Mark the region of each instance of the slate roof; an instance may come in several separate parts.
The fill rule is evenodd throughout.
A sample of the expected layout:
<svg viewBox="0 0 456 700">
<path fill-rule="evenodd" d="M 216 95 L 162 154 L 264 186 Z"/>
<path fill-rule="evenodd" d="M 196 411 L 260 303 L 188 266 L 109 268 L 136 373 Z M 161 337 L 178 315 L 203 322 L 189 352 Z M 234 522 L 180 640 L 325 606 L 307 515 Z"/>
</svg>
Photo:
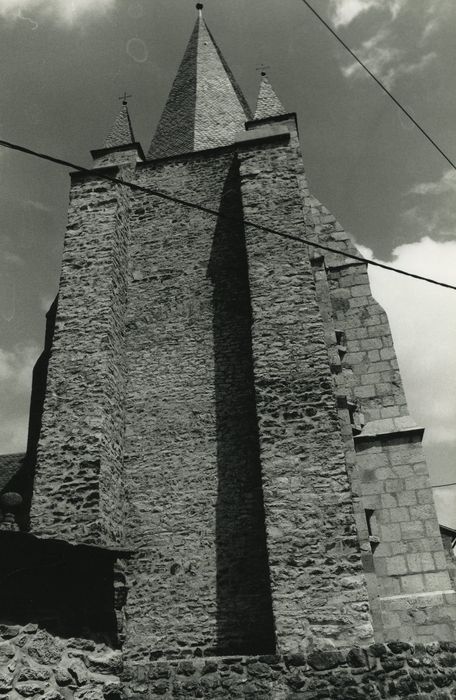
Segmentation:
<svg viewBox="0 0 456 700">
<path fill-rule="evenodd" d="M 105 142 L 105 148 L 111 148 L 128 144 L 133 143 L 135 140 L 127 104 L 124 100 L 121 109 Z"/>
<path fill-rule="evenodd" d="M 236 132 L 244 130 L 245 121 L 251 118 L 250 109 L 241 91 L 204 20 L 200 12 L 198 17 L 151 144 L 148 157 L 157 158 L 226 145 L 233 142 Z"/>
<path fill-rule="evenodd" d="M 262 119 L 270 117 L 282 115 L 286 113 L 286 111 L 273 89 L 267 76 L 263 73 L 262 77 L 254 119 Z"/>
</svg>

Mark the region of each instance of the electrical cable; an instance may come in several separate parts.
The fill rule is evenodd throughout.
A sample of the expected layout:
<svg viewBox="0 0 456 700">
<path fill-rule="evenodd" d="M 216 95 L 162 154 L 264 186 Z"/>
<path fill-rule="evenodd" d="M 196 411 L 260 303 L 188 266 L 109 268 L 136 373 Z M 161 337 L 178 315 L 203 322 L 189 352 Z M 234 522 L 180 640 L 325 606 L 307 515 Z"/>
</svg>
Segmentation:
<svg viewBox="0 0 456 700">
<path fill-rule="evenodd" d="M 30 149 L 24 146 L 0 139 L 0 146 L 29 155 L 60 165 L 71 168 L 79 172 L 108 181 L 114 184 L 128 187 L 136 191 L 140 191 L 186 207 L 207 213 L 219 218 L 237 223 L 237 219 L 226 215 L 208 207 L 176 197 L 161 191 L 116 178 L 100 171 L 90 169 L 56 157 Z M 351 259 L 364 264 L 374 266 L 412 278 L 456 291 L 456 286 L 394 267 L 372 260 L 313 241 L 274 229 L 248 220 L 244 220 L 244 225 L 261 231 L 304 244 Z"/>
<path fill-rule="evenodd" d="M 435 141 L 419 123 L 414 118 L 411 114 L 394 96 L 380 80 L 345 42 L 330 25 L 314 8 L 307 0 L 301 0 L 336 39 L 350 54 L 357 62 L 392 100 L 396 105 L 410 120 L 448 163 L 452 168 L 456 170 L 456 165 L 451 159 L 439 146 Z"/>
</svg>

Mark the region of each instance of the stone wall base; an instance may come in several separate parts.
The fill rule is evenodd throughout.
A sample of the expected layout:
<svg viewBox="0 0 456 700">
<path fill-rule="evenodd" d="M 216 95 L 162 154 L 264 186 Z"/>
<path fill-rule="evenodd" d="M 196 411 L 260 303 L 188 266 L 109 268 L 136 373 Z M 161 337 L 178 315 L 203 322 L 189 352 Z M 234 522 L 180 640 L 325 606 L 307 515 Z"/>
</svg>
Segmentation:
<svg viewBox="0 0 456 700">
<path fill-rule="evenodd" d="M 133 667 L 125 671 L 123 680 L 126 697 L 145 700 L 179 698 L 191 699 L 204 698 L 212 700 L 229 698 L 248 700 L 358 700 L 388 698 L 393 699 L 408 698 L 412 700 L 445 700 L 456 697 L 456 643 L 448 642 L 411 645 L 403 642 L 392 642 L 385 644 L 374 644 L 364 649 L 357 647 L 344 651 L 315 651 L 307 656 L 301 655 L 216 658 L 167 662 L 157 661 L 145 667 Z"/>
<path fill-rule="evenodd" d="M 61 638 L 48 632 L 37 625 L 32 623 L 25 625 L 0 625 L 0 699 L 21 700 L 25 698 L 45 700 L 120 700 L 123 693 L 119 675 L 123 665 L 120 650 L 115 650 L 103 643 L 81 638 Z"/>
<path fill-rule="evenodd" d="M 91 640 L 55 637 L 34 624 L 23 626 L 0 626 L 0 698 L 15 700 L 30 698 L 37 700 L 104 700 L 205 699 L 270 700 L 355 700 L 374 699 L 448 700 L 456 698 L 456 642 L 407 643 L 399 641 L 373 644 L 365 648 L 356 647 L 345 650 L 315 650 L 307 655 L 303 654 L 199 658 L 173 661 L 160 660 L 136 665 L 122 661 L 122 652 Z"/>
</svg>

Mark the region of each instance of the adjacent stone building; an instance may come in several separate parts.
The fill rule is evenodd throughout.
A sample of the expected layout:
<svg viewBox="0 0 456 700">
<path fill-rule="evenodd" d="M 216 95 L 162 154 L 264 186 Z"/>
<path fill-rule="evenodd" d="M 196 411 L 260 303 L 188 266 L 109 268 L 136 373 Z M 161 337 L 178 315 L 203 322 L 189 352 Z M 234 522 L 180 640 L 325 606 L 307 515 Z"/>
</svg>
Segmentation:
<svg viewBox="0 0 456 700">
<path fill-rule="evenodd" d="M 45 348 L 34 373 L 27 454 L 1 460 L 3 522 L 0 537 L 3 554 L 0 642 L 0 694 L 12 698 L 311 698 L 450 697 L 443 688 L 456 685 L 456 594 L 450 579 L 421 444 L 423 430 L 409 416 L 386 314 L 370 295 L 366 264 L 349 256 L 359 253 L 336 219 L 310 194 L 299 145 L 296 116 L 286 111 L 263 74 L 255 113 L 251 111 L 198 9 L 198 18 L 147 156 L 135 138 L 125 101 L 104 147 L 93 152 L 93 171 L 73 174 L 58 298 L 48 312 Z M 332 248 L 332 252 L 278 235 L 289 234 Z"/>
</svg>

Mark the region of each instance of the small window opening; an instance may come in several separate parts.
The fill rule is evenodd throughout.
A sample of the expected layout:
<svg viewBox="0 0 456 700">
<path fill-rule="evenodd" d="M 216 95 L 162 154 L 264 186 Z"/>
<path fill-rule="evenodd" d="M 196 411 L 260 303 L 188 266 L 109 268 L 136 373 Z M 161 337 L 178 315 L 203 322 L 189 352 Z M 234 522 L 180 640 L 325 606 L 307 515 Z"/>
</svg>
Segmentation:
<svg viewBox="0 0 456 700">
<path fill-rule="evenodd" d="M 378 527 L 374 509 L 365 509 L 365 513 L 370 545 L 373 553 L 380 542 L 378 534 Z"/>
<path fill-rule="evenodd" d="M 352 427 L 353 434 L 356 435 L 360 433 L 365 423 L 364 416 L 360 411 L 360 407 L 358 403 L 347 401 L 347 408 L 349 412 L 350 420 Z"/>
</svg>

